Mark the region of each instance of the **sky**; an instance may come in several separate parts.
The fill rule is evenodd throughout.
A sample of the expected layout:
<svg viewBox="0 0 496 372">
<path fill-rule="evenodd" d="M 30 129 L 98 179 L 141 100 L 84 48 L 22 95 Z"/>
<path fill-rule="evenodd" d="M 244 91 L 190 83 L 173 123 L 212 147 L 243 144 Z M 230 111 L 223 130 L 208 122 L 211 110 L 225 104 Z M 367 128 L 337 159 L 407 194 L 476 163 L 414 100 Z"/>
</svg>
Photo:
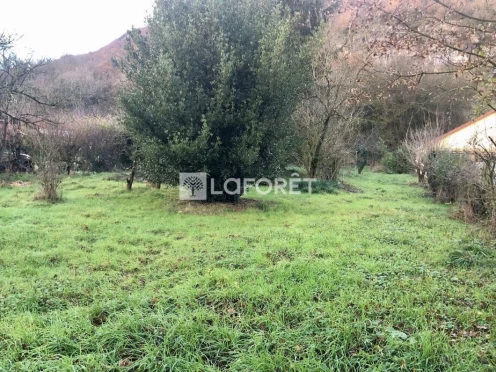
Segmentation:
<svg viewBox="0 0 496 372">
<path fill-rule="evenodd" d="M 55 59 L 67 54 L 83 54 L 100 49 L 119 37 L 132 27 L 143 27 L 145 23 L 145 17 L 152 12 L 154 0 L 0 0 L 0 33 L 16 34 L 20 38 L 17 42 L 15 50 L 18 55 L 24 58 L 30 55 L 36 58 L 46 57 Z"/>
</svg>

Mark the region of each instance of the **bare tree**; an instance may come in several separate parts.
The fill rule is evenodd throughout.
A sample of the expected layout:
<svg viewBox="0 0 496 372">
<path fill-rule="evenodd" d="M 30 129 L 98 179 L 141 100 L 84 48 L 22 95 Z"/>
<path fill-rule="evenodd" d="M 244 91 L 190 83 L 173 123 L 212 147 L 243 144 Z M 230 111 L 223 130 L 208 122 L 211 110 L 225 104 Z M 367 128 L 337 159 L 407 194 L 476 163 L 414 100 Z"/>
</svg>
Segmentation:
<svg viewBox="0 0 496 372">
<path fill-rule="evenodd" d="M 31 83 L 34 77 L 42 71 L 42 67 L 46 65 L 47 60 L 33 60 L 29 59 L 25 60 L 21 59 L 12 51 L 15 41 L 13 36 L 5 34 L 0 34 L 0 118 L 1 128 L 0 157 L 3 157 L 7 151 L 7 138 L 10 128 L 14 136 L 18 136 L 21 127 L 34 127 L 43 122 L 53 122 L 49 109 L 55 106 L 54 102 L 50 103 L 48 97 L 43 96 L 39 91 L 35 89 Z M 11 149 L 9 156 L 9 161 L 14 161 L 19 158 L 20 152 L 20 146 Z M 18 144 L 17 140 L 12 142 Z"/>
<path fill-rule="evenodd" d="M 465 79 L 466 85 L 475 91 L 482 101 L 494 109 L 496 105 L 496 80 L 494 79 L 496 70 L 496 9 L 493 3 L 485 0 L 466 1 L 458 0 L 403 0 L 394 2 L 387 0 L 355 0 L 350 2 L 355 13 L 350 26 L 355 30 L 367 29 L 370 33 L 366 38 L 368 47 L 376 57 L 384 61 L 399 54 L 409 57 L 410 63 L 409 70 L 399 71 L 392 68 L 388 69 L 392 84 L 401 81 L 407 81 L 412 86 L 418 84 L 424 76 L 449 74 L 456 77 Z"/>
<path fill-rule="evenodd" d="M 409 131 L 404 142 L 404 148 L 406 153 L 407 159 L 414 169 L 418 177 L 418 182 L 423 183 L 425 179 L 427 167 L 431 156 L 435 156 L 435 152 L 442 148 L 438 138 L 443 134 L 443 126 L 438 120 L 434 123 L 431 123 L 423 127 Z"/>
<path fill-rule="evenodd" d="M 356 118 L 353 97 L 353 90 L 360 70 L 354 65 L 353 55 L 350 50 L 349 40 L 344 33 L 340 33 L 329 25 L 326 29 L 319 42 L 315 47 L 315 55 L 312 65 L 314 83 L 310 93 L 301 103 L 296 111 L 295 118 L 298 123 L 303 142 L 299 155 L 300 161 L 312 178 L 319 176 L 335 180 L 345 160 L 353 149 L 348 142 L 352 136 L 355 128 Z"/>
<path fill-rule="evenodd" d="M 65 164 L 62 157 L 63 151 L 63 134 L 60 129 L 54 126 L 46 126 L 42 128 L 30 129 L 25 133 L 25 135 L 33 151 L 33 156 L 37 169 L 36 173 L 43 189 L 39 198 L 52 202 L 59 200 L 58 188 L 62 181 L 62 176 L 65 169 Z"/>
<path fill-rule="evenodd" d="M 496 139 L 490 136 L 483 137 L 479 136 L 476 136 L 471 139 L 469 143 L 475 156 L 475 161 L 482 164 L 481 171 L 480 183 L 484 192 L 484 201 L 489 213 L 492 222 L 496 222 Z M 471 180 L 474 183 L 478 180 Z"/>
</svg>

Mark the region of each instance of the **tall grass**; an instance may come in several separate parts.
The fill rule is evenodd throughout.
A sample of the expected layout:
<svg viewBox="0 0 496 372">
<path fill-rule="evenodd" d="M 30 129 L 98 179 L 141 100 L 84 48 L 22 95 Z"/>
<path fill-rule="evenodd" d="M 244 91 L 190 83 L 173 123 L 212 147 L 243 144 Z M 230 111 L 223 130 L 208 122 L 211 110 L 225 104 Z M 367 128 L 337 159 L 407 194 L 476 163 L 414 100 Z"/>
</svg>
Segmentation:
<svg viewBox="0 0 496 372">
<path fill-rule="evenodd" d="M 496 287 L 493 260 L 482 260 L 482 254 L 492 255 L 493 247 L 473 238 L 470 227 L 450 218 L 450 207 L 422 198 L 422 189 L 408 186 L 412 176 L 365 173 L 346 180 L 364 192 L 356 193 L 246 196 L 257 201 L 241 207 L 178 202 L 176 188 L 152 189 L 138 183 L 133 192 L 126 192 L 124 181 L 111 181 L 109 175 L 66 178 L 63 183 L 64 203 L 54 204 L 33 200 L 34 187 L 0 187 L 0 370 L 183 371 L 294 371 L 327 370 L 490 371 L 496 369 L 495 330 Z M 466 256 L 457 261 L 456 251 L 471 252 L 469 265 Z"/>
</svg>

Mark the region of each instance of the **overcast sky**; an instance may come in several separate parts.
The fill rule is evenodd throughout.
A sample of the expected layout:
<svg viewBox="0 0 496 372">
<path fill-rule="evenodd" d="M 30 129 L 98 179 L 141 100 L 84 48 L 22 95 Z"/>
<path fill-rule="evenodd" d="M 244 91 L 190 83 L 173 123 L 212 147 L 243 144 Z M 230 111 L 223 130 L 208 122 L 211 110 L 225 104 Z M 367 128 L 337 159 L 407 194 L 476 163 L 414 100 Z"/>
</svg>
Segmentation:
<svg viewBox="0 0 496 372">
<path fill-rule="evenodd" d="M 17 43 L 16 53 L 25 58 L 31 51 L 36 58 L 44 57 L 58 58 L 65 54 L 82 54 L 97 50 L 121 36 L 132 26 L 141 27 L 145 25 L 144 17 L 152 12 L 154 0 L 0 0 L 0 32 L 15 33 L 21 38 Z"/>
</svg>

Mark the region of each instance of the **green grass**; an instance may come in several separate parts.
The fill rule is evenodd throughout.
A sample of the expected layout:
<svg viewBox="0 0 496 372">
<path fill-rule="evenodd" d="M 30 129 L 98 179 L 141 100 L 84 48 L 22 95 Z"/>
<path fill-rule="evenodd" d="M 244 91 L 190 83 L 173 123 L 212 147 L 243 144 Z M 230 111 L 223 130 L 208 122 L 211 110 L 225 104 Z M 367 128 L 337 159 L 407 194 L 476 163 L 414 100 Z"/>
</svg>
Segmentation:
<svg viewBox="0 0 496 372">
<path fill-rule="evenodd" d="M 422 196 L 424 190 L 407 184 L 415 179 L 410 176 L 365 173 L 345 180 L 364 192 L 312 195 L 247 195 L 260 201 L 239 206 L 179 203 L 176 189 L 155 190 L 138 183 L 133 192 L 126 192 L 123 184 L 106 175 L 67 178 L 63 184 L 63 202 L 53 205 L 32 199 L 37 187 L 0 187 L 0 371 L 171 371 L 219 371 L 305 371 L 316 370 L 347 371 L 368 370 L 381 371 L 490 371 L 496 369 L 496 293 L 494 247 L 474 238 L 471 227 L 450 218 L 450 206 L 436 204 Z"/>
</svg>

